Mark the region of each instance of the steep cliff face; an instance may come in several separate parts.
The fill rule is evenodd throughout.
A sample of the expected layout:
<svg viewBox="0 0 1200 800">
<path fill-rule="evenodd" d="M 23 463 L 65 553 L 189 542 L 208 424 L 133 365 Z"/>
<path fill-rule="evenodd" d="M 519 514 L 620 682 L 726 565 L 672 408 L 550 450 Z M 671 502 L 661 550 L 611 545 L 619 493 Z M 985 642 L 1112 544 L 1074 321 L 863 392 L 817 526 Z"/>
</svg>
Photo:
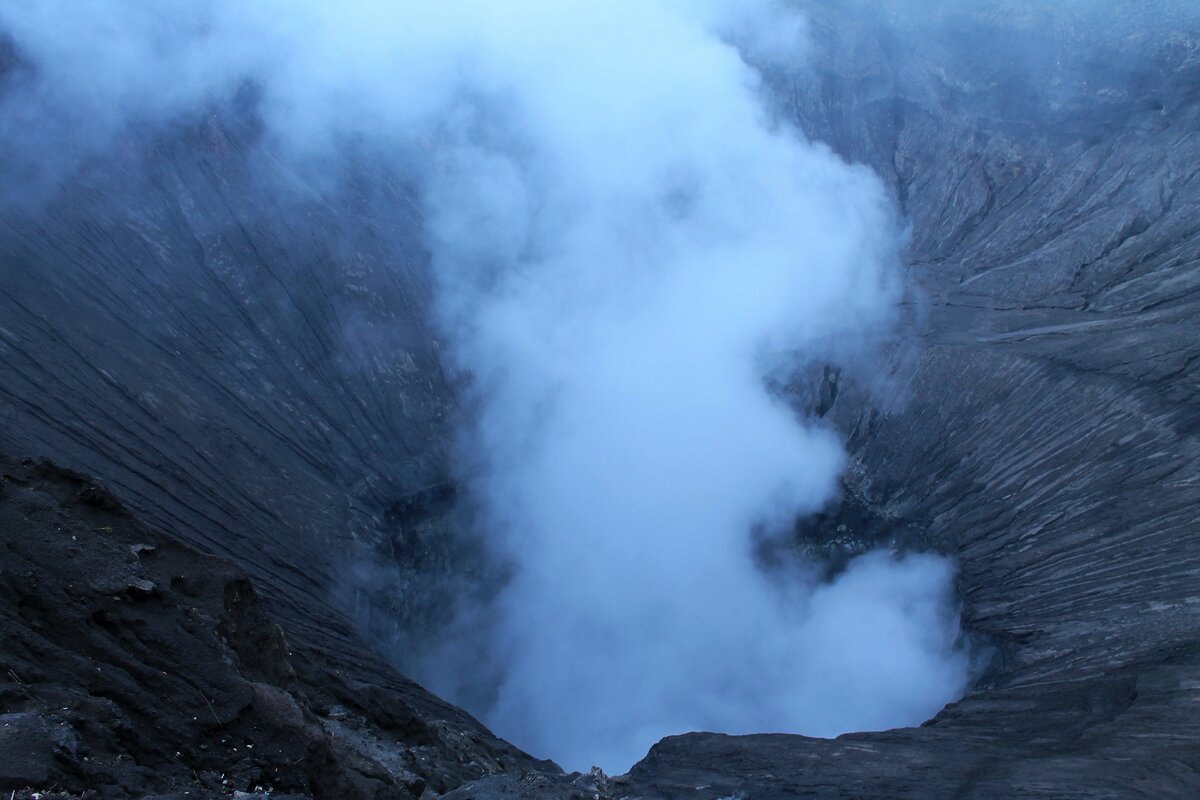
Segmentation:
<svg viewBox="0 0 1200 800">
<path fill-rule="evenodd" d="M 893 397 L 871 400 L 844 378 L 827 416 L 848 435 L 854 458 L 843 509 L 870 509 L 867 519 L 846 512 L 844 538 L 867 542 L 901 533 L 958 556 L 966 626 L 994 644 L 994 661 L 978 687 L 923 728 L 821 742 L 788 737 L 681 737 L 661 743 L 632 773 L 639 790 L 675 797 L 746 791 L 752 796 L 992 797 L 997 796 L 1189 796 L 1200 784 L 1195 707 L 1200 661 L 1200 482 L 1197 421 L 1200 225 L 1197 221 L 1200 77 L 1196 36 L 1123 40 L 1054 86 L 1054 72 L 1038 72 L 1011 86 L 1011 71 L 992 70 L 1012 41 L 971 38 L 976 53 L 935 50 L 893 59 L 879 40 L 840 41 L 829 27 L 820 83 L 796 86 L 793 103 L 809 131 L 886 176 L 912 222 L 911 275 L 918 289 L 919 336 L 897 347 L 892 369 Z"/>
<path fill-rule="evenodd" d="M 3 273 L 1 352 L 4 449 L 47 456 L 88 474 L 100 475 L 147 518 L 198 546 L 242 562 L 293 622 L 320 634 L 331 605 L 364 602 L 331 593 L 334 587 L 370 582 L 359 565 L 383 563 L 396 546 L 384 517 L 443 485 L 451 399 L 424 316 L 429 294 L 412 201 L 403 190 L 375 183 L 342 194 L 336 209 L 258 148 L 256 125 L 236 109 L 225 109 L 151 141 L 124 140 L 58 193 L 5 207 L 0 247 Z M 396 602 L 419 604 L 415 593 Z"/>
<path fill-rule="evenodd" d="M 384 640 L 395 658 L 397 624 L 425 620 L 445 603 L 439 588 L 454 549 L 438 535 L 438 518 L 454 494 L 444 475 L 451 400 L 424 317 L 428 293 L 410 200 L 402 190 L 371 183 L 335 209 L 266 157 L 251 119 L 229 108 L 152 141 L 123 141 L 63 190 L 4 205 L 0 223 L 0 451 L 44 458 L 102 480 L 159 540 L 165 535 L 240 565 L 264 598 L 267 617 L 282 623 L 302 678 L 283 687 L 305 712 L 297 730 L 254 719 L 244 676 L 221 664 L 229 656 L 213 641 L 187 642 L 175 596 L 156 614 L 114 619 L 109 633 L 94 618 L 68 619 L 83 606 L 33 588 L 13 600 L 13 632 L 25 619 L 22 597 L 39 598 L 55 613 L 56 646 L 42 655 L 69 665 L 65 674 L 34 673 L 47 696 L 83 697 L 97 689 L 70 665 L 115 659 L 113 680 L 140 682 L 139 657 L 172 672 L 172 680 L 116 702 L 117 743 L 88 746 L 115 759 L 115 768 L 38 738 L 46 768 L 0 775 L 6 788 L 95 787 L 106 796 L 133 796 L 191 785 L 192 791 L 288 787 L 331 797 L 420 795 L 423 786 L 439 792 L 490 771 L 531 762 L 464 714 L 403 679 L 371 647 Z M 38 572 L 39 541 L 56 537 L 54 498 L 44 500 L 45 518 L 27 518 L 10 492 L 11 536 L 31 548 L 19 564 L 9 552 L 0 567 L 11 579 Z M 218 743 L 245 739 L 247 727 L 291 739 L 290 751 L 258 765 L 220 762 Z M 39 651 L 4 659 L 5 713 L 58 711 L 26 696 Z M 109 548 L 87 569 L 78 560 L 63 563 L 59 583 L 87 583 L 106 564 Z M 156 636 L 113 659 L 89 638 L 140 641 L 148 615 Z M 231 707 L 195 715 L 202 692 L 234 693 Z M 196 580 L 212 583 L 232 567 L 199 561 Z M 165 667 L 151 653 L 160 646 L 191 649 Z M 103 727 L 85 707 L 66 725 Z M 354 743 L 345 759 L 321 741 Z M 153 739 L 160 724 L 171 729 L 161 743 Z"/>
<path fill-rule="evenodd" d="M 1194 796 L 1200 785 L 1200 537 L 1200 269 L 1200 182 L 1200 38 L 1184 32 L 1111 38 L 1066 65 L 1052 51 L 1063 42 L 987 21 L 984 32 L 915 47 L 902 27 L 864 32 L 824 5 L 815 10 L 813 75 L 777 83 L 783 105 L 811 135 L 883 175 L 911 224 L 909 324 L 894 346 L 886 377 L 828 373 L 819 385 L 797 384 L 798 399 L 845 433 L 852 456 L 841 507 L 799 532 L 803 544 L 837 550 L 896 538 L 957 556 L 966 627 L 991 649 L 979 686 L 924 727 L 824 741 L 781 735 L 739 737 L 693 734 L 664 740 L 623 781 L 497 778 L 461 790 L 465 796 L 568 796 L 576 792 L 655 797 L 995 797 Z M 443 577 L 474 566 L 470 545 L 450 538 L 454 488 L 445 471 L 455 406 L 425 315 L 429 295 L 414 206 L 403 187 L 363 172 L 360 188 L 331 202 L 268 157 L 249 111 L 225 108 L 152 142 L 125 142 L 50 201 L 0 214 L 0 450 L 44 456 L 103 480 L 151 525 L 245 568 L 290 641 L 363 687 L 379 685 L 385 669 L 360 651 L 366 638 L 396 644 L 397 627 L 436 618 Z M 480 735 L 474 724 L 409 686 L 410 708 Z M 1039 55 L 1023 74 L 1008 63 L 1016 47 Z M 495 767 L 452 772 L 465 781 Z"/>
</svg>

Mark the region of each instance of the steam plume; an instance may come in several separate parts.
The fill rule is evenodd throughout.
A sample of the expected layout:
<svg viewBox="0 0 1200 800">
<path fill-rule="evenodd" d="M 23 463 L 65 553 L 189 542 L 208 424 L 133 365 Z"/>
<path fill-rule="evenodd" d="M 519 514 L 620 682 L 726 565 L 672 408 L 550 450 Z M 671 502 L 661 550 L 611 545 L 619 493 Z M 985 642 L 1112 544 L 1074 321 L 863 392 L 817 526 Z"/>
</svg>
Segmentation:
<svg viewBox="0 0 1200 800">
<path fill-rule="evenodd" d="M 754 64 L 793 68 L 804 53 L 803 21 L 781 4 L 675 0 L 383 2 L 137 3 L 74 1 L 5 6 L 0 19 L 35 72 L 9 95 L 31 122 L 85 152 L 133 125 L 157 125 L 228 96 L 248 79 L 261 88 L 264 118 L 273 146 L 298 165 L 353 140 L 420 185 L 438 290 L 437 313 L 455 367 L 466 376 L 473 415 L 463 432 L 459 463 L 488 539 L 513 572 L 491 612 L 486 664 L 456 661 L 453 640 L 429 658 L 427 678 L 454 695 L 486 673 L 497 675 L 494 696 L 472 703 L 497 732 L 570 768 L 624 769 L 661 735 L 697 729 L 737 732 L 783 730 L 823 735 L 921 722 L 962 690 L 966 670 L 948 597 L 953 569 L 936 557 L 868 554 L 827 585 L 797 561 L 783 581 L 756 566 L 750 534 L 775 535 L 831 499 L 844 457 L 836 437 L 766 390 L 763 377 L 782 362 L 836 360 L 888 325 L 896 295 L 897 228 L 880 182 L 770 114 Z M 72 119 L 87 119 L 94 140 L 76 141 Z M 56 21 L 70 16 L 87 36 L 68 36 Z"/>
</svg>

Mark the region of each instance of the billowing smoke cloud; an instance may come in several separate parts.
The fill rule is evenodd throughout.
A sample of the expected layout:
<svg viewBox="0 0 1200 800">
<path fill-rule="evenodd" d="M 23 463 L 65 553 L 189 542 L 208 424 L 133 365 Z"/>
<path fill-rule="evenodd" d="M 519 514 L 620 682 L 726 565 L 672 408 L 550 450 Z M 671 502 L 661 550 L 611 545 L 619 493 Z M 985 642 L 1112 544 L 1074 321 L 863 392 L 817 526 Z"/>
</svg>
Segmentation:
<svg viewBox="0 0 1200 800">
<path fill-rule="evenodd" d="M 501 735 L 571 768 L 625 769 L 660 736 L 689 730 L 790 731 L 821 735 L 918 723 L 963 691 L 967 673 L 950 596 L 952 567 L 936 556 L 869 554 L 827 584 L 800 559 L 768 571 L 756 562 L 754 541 L 784 534 L 797 516 L 816 511 L 833 496 L 844 457 L 837 437 L 767 390 L 764 376 L 781 366 L 847 358 L 892 321 L 898 229 L 880 182 L 771 115 L 754 64 L 785 68 L 804 57 L 804 21 L 773 2 L 466 0 L 428 4 L 358 0 L 336 4 L 282 2 L 132 3 L 71 1 L 5 5 L 0 17 L 30 68 L 9 96 L 26 124 L 60 137 L 79 160 L 130 126 L 162 123 L 256 84 L 271 144 L 295 163 L 335 163 L 337 149 L 353 142 L 420 186 L 438 292 L 438 318 L 472 414 L 463 431 L 459 465 L 482 531 L 512 573 L 491 608 L 462 618 L 483 658 L 463 659 L 453 635 L 425 664 L 427 680 L 470 703 Z M 89 144 L 71 133 L 83 121 L 93 134 Z"/>
</svg>

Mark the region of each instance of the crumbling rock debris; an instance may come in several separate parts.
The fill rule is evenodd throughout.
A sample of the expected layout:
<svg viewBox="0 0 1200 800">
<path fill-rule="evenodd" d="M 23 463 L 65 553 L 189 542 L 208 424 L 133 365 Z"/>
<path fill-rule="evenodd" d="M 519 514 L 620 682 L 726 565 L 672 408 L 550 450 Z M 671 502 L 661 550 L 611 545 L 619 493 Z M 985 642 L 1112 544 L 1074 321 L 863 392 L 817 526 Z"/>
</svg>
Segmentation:
<svg viewBox="0 0 1200 800">
<path fill-rule="evenodd" d="M 0 719 L 0 788 L 12 794 L 55 791 L 104 798 L 155 796 L 289 796 L 341 798 L 417 798 L 429 787 L 444 789 L 483 772 L 481 764 L 501 758 L 515 764 L 532 760 L 477 731 L 473 767 L 464 763 L 458 738 L 452 753 L 439 732 L 381 683 L 340 686 L 306 664 L 311 655 L 297 655 L 278 625 L 266 616 L 248 579 L 229 562 L 198 553 L 141 524 L 92 482 L 46 463 L 4 461 L 0 486 Z"/>
</svg>

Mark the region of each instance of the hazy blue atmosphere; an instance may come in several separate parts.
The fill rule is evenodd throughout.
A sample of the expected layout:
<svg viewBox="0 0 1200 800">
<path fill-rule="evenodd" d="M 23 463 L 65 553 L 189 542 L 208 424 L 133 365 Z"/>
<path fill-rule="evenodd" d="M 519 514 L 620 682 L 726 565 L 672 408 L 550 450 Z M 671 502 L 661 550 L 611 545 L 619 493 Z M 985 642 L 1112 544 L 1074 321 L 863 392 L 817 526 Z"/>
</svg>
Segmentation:
<svg viewBox="0 0 1200 800">
<path fill-rule="evenodd" d="M 337 192 L 342 155 L 351 151 L 416 187 L 436 286 L 436 317 L 448 366 L 461 378 L 464 415 L 456 464 L 478 532 L 511 575 L 492 603 L 466 608 L 418 663 L 418 678 L 467 708 L 517 745 L 574 769 L 624 770 L 662 736 L 691 730 L 796 732 L 819 736 L 921 723 L 965 690 L 968 659 L 959 642 L 953 563 L 934 555 L 873 553 L 855 560 L 831 581 L 798 556 L 768 571 L 755 561 L 754 542 L 788 534 L 797 516 L 818 512 L 834 495 L 845 458 L 837 436 L 766 389 L 773 371 L 835 362 L 866 365 L 896 317 L 903 224 L 874 174 L 844 161 L 772 112 L 757 69 L 803 73 L 810 32 L 803 16 L 783 4 L 716 2 L 499 3 L 465 0 L 433 6 L 358 0 L 348 3 L 112 2 L 9 4 L 0 19 L 31 69 L 7 96 L 4 138 L 16 144 L 9 169 L 27 171 L 32 194 L 51 195 L 79 164 L 135 131 L 167 125 L 248 91 L 257 92 L 265 129 L 264 152 L 284 162 L 314 192 Z"/>
</svg>

